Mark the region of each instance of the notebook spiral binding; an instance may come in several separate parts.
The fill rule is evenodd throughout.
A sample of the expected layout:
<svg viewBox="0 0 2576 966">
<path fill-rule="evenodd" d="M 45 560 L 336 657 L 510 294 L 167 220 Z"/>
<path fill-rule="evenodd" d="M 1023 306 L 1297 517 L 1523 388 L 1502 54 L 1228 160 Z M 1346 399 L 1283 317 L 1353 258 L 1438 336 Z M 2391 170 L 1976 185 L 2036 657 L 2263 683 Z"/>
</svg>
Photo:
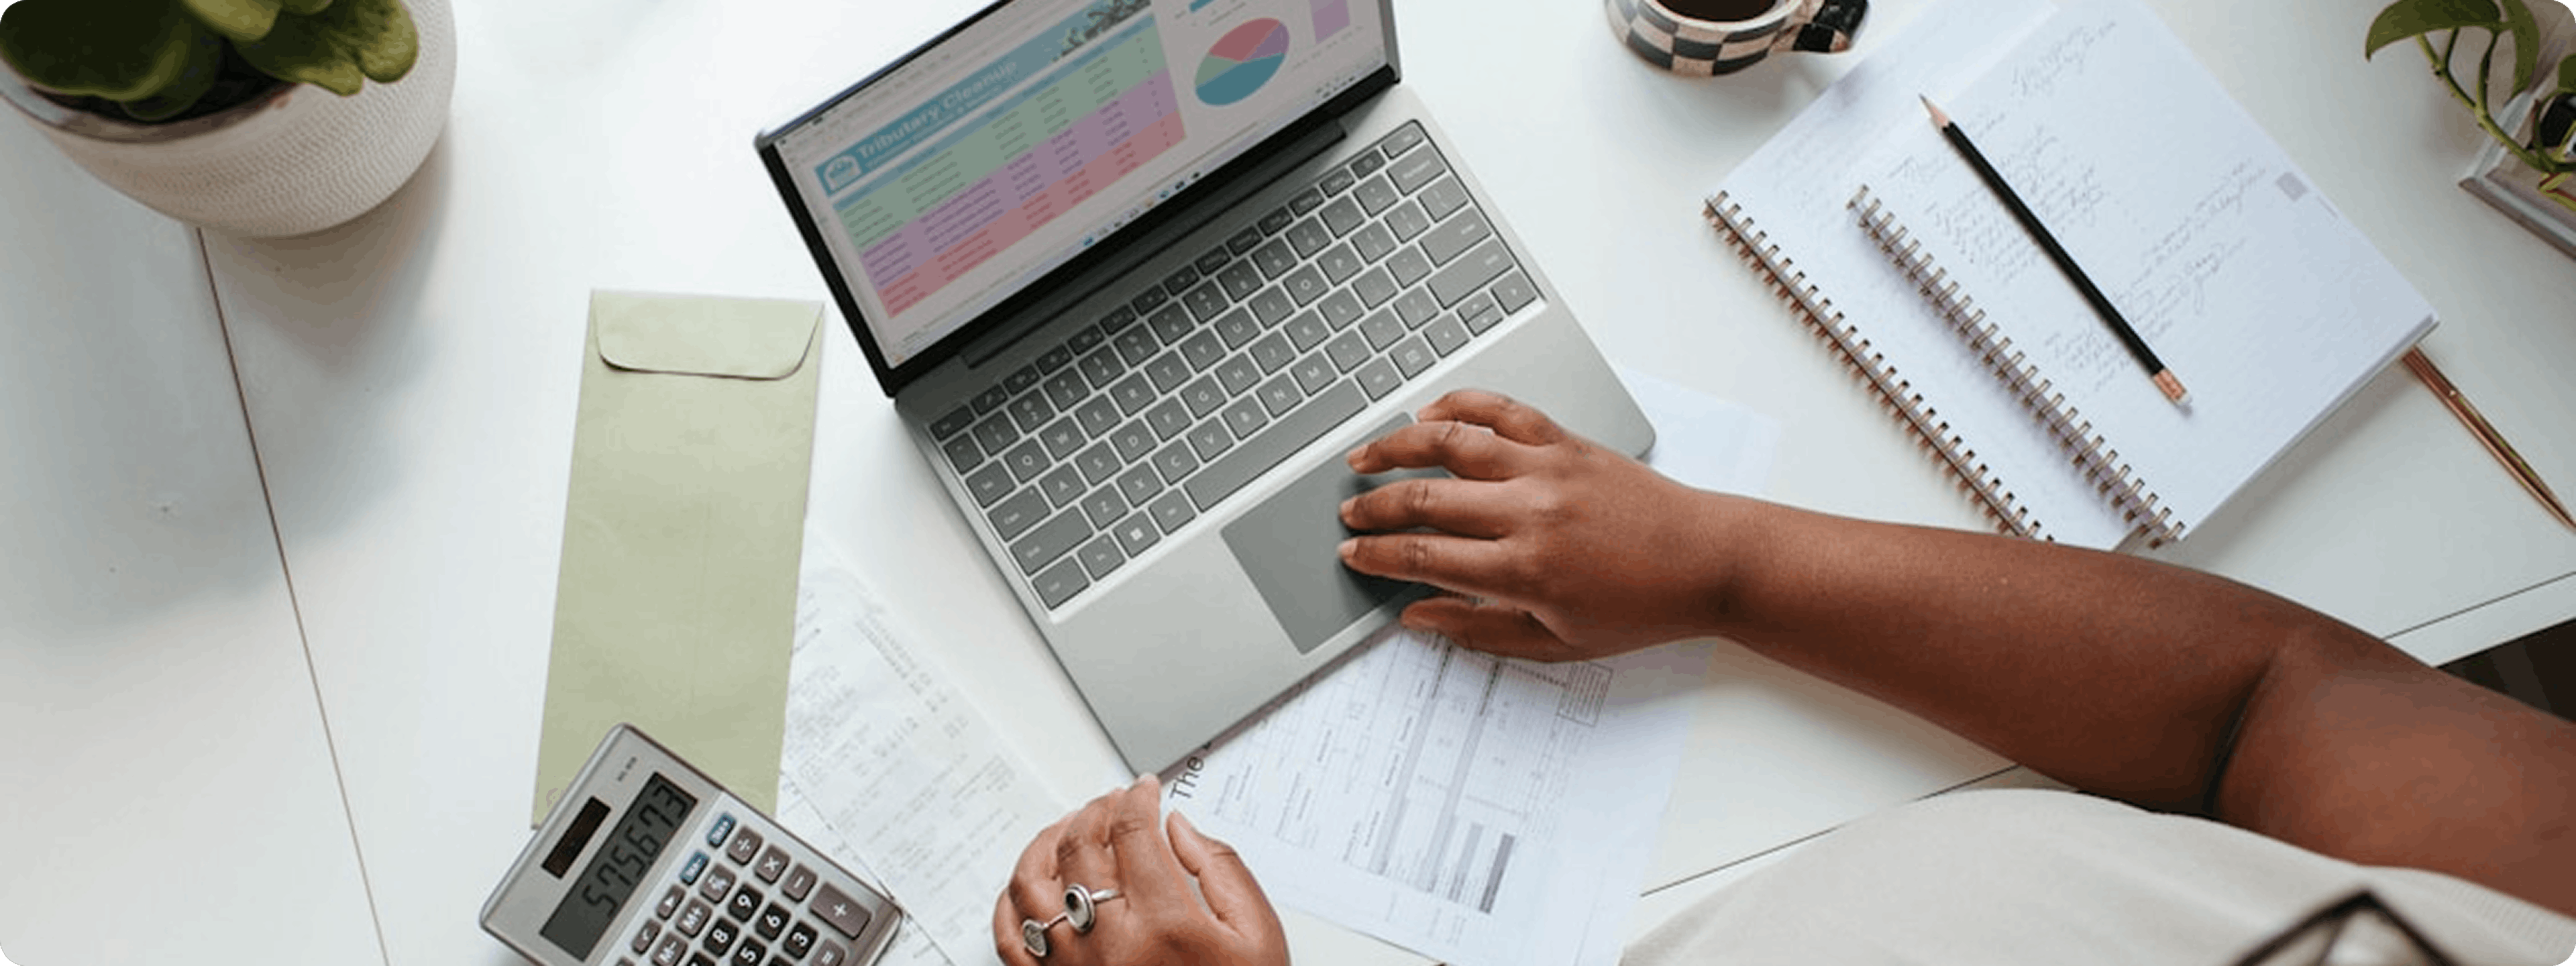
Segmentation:
<svg viewBox="0 0 2576 966">
<path fill-rule="evenodd" d="M 1886 360 L 1843 317 L 1780 250 L 1723 191 L 1705 203 L 1704 216 L 1742 257 L 1761 274 L 1775 295 L 1788 305 L 1850 371 L 1861 378 L 1884 407 L 1912 432 L 1920 446 L 1945 464 L 1960 487 L 2004 534 L 2046 540 L 2042 525 L 2032 521 L 2001 480 L 1961 441 Z"/>
<path fill-rule="evenodd" d="M 2069 454 L 2086 479 L 2151 547 L 2179 538 L 2180 531 L 2157 499 L 2110 445 L 2026 359 L 1973 302 L 1947 274 L 1882 204 L 1864 184 L 1847 204 L 1873 240 L 1946 319 L 1984 363 L 2035 416 Z"/>
</svg>

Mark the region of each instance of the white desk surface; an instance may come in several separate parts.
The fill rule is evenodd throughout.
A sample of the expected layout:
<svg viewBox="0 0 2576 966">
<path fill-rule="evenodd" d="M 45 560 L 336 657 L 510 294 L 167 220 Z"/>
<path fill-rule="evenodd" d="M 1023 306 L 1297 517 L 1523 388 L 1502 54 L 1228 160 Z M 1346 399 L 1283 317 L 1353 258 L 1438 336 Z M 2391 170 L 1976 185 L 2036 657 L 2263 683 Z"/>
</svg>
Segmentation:
<svg viewBox="0 0 2576 966">
<path fill-rule="evenodd" d="M 207 235 L 203 265 L 186 233 L 85 181 L 23 130 L 0 133 L 10 172 L 35 164 L 43 191 L 0 192 L 0 214 L 56 210 L 95 220 L 49 240 L 10 220 L 0 284 L 16 334 L 31 295 L 67 363 L 0 362 L 0 441 L 61 463 L 50 475 L 0 475 L 0 520 L 66 514 L 78 527 L 38 531 L 39 554 L 12 553 L 0 618 L 10 734 L 42 726 L 60 747 L 11 742 L 0 762 L 85 791 L 35 811 L 139 870 L 162 840 L 115 844 L 134 825 L 178 841 L 218 817 L 298 839 L 316 903 L 290 906 L 348 940 L 292 961 L 370 962 L 366 896 L 391 963 L 511 963 L 474 923 L 475 909 L 525 841 L 587 296 L 594 287 L 830 299 L 750 148 L 750 139 L 971 11 L 971 0 L 899 4 L 664 0 L 645 14 L 612 0 L 460 4 L 460 75 L 449 130 L 421 174 L 383 209 L 321 237 L 260 243 Z M 1849 63 L 1791 57 L 1721 81 L 1660 76 L 1612 43 L 1595 0 L 1497 5 L 1461 0 L 1400 0 L 1405 73 L 1611 359 L 1763 410 L 1787 425 L 1772 495 L 1829 512 L 1976 527 L 1967 505 L 1697 219 L 1697 199 Z M 2158 0 L 2171 26 L 2444 315 L 2427 349 L 2548 478 L 2576 487 L 2575 274 L 2558 254 L 2450 185 L 2476 146 L 2474 128 L 2404 50 L 2364 63 L 2359 41 L 2380 0 L 2267 4 Z M 2168 557 L 2315 605 L 2437 663 L 2576 615 L 2576 538 L 2552 523 L 2419 386 L 2392 370 Z M 825 353 L 810 516 L 933 641 L 960 682 L 1026 749 L 1070 805 L 1115 759 L 895 420 L 836 313 Z M 1648 885 L 1663 885 L 2001 765 L 1989 754 L 1881 707 L 1728 648 L 1710 680 Z M 0 943 L 30 966 L 41 948 L 82 949 L 72 927 L 114 921 L 120 897 L 110 876 L 40 881 L 25 870 L 65 844 L 0 846 Z M 231 888 L 234 855 L 220 851 L 179 877 L 216 898 L 198 936 L 224 959 L 276 958 L 253 923 L 280 907 Z M 134 479 L 180 476 L 228 515 L 220 553 L 137 507 Z M 1408 958 L 1312 921 L 1291 917 L 1300 957 Z M 131 583 L 71 580 L 109 562 L 104 545 L 168 565 Z M 198 637 L 239 646 L 217 675 L 169 656 Z M 21 255 L 141 250 L 110 278 L 95 255 L 54 270 Z M 76 435 L 20 414 L 66 405 L 104 405 Z M 69 328 L 110 304 L 159 328 Z M 188 743 L 214 712 L 253 716 L 218 743 Z M 1918 7 L 1881 0 L 1863 50 Z M 190 778 L 221 782 L 225 811 L 174 791 Z M 100 763 L 140 745 L 161 771 L 136 775 Z M 257 445 L 255 471 L 231 402 L 231 362 Z M 91 666 L 47 664 L 64 644 L 92 643 Z M 69 710 L 35 701 L 69 688 L 84 701 Z M 277 536 L 260 526 L 263 475 Z M 116 303 L 137 282 L 159 302 Z"/>
</svg>

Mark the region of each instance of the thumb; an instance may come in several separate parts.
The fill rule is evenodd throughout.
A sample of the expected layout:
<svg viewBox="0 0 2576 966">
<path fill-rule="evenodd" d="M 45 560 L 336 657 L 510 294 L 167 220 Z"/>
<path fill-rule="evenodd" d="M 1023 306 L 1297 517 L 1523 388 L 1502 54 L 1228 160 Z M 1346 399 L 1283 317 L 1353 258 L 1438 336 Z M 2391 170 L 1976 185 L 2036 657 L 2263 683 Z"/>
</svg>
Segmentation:
<svg viewBox="0 0 2576 966">
<path fill-rule="evenodd" d="M 1186 870 L 1198 879 L 1202 895 L 1217 918 L 1240 934 L 1278 933 L 1281 929 L 1275 910 L 1240 855 L 1230 846 L 1199 831 L 1182 812 L 1173 811 L 1168 820 L 1174 853 Z"/>
</svg>

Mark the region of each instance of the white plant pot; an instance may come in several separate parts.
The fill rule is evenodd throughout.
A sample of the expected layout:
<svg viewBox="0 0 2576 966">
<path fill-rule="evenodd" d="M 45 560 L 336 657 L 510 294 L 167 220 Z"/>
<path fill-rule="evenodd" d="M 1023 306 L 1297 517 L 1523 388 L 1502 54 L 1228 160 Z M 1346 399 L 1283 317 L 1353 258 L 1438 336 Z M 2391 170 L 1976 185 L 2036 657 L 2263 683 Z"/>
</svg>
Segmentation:
<svg viewBox="0 0 2576 966">
<path fill-rule="evenodd" d="M 313 233 L 347 222 L 384 201 L 419 168 L 445 125 L 455 74 L 455 41 L 449 0 L 405 0 L 419 36 L 419 55 L 410 73 L 394 84 L 368 82 L 357 95 L 343 97 L 312 85 L 289 84 L 256 101 L 177 124 L 142 125 L 68 109 L 36 94 L 14 73 L 0 67 L 0 93 L 65 153 L 109 186 L 169 216 L 219 232 L 251 237 L 280 237 Z"/>
</svg>

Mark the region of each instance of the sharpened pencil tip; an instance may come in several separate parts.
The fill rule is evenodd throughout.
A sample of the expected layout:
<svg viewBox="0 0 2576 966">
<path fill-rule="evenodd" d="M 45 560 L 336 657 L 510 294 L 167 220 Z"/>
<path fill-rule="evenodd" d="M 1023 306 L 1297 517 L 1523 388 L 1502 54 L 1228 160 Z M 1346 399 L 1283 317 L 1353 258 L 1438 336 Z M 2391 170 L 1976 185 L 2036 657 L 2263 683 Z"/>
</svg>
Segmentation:
<svg viewBox="0 0 2576 966">
<path fill-rule="evenodd" d="M 1948 127 L 1951 123 L 1950 118 L 1928 98 L 1928 95 L 1918 95 L 1936 127 Z"/>
<path fill-rule="evenodd" d="M 2188 403 L 2189 393 L 2177 378 L 2169 369 L 2156 372 L 2152 378 L 2154 383 L 2169 400 L 2177 405 L 2184 405 Z"/>
</svg>

